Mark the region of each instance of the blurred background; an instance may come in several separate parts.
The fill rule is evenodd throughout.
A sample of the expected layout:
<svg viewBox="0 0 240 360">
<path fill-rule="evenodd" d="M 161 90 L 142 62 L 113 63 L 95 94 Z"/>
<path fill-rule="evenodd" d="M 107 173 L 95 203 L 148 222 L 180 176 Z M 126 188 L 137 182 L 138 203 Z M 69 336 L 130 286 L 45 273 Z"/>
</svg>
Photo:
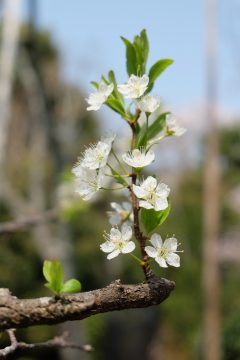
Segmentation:
<svg viewBox="0 0 240 360">
<path fill-rule="evenodd" d="M 124 284 L 144 281 L 142 269 L 126 255 L 107 262 L 105 254 L 99 251 L 103 230 L 110 230 L 106 212 L 110 210 L 110 201 L 127 201 L 124 193 L 99 192 L 91 202 L 84 202 L 74 193 L 76 185 L 70 170 L 86 144 L 96 141 L 108 128 L 118 132 L 116 149 L 127 148 L 130 133 L 120 117 L 104 106 L 97 112 L 86 112 L 85 96 L 94 89 L 89 81 L 97 81 L 110 70 L 114 70 L 119 84 L 126 82 L 125 48 L 119 36 L 132 40 L 143 28 L 147 29 L 151 47 L 148 68 L 159 59 L 168 58 L 176 60 L 156 82 L 153 94 L 162 94 L 163 104 L 160 111 L 171 111 L 189 131 L 180 138 L 166 138 L 155 148 L 158 158 L 148 173 L 155 172 L 171 189 L 172 210 L 170 216 L 158 231 L 163 237 L 175 235 L 182 244 L 181 267 L 163 269 L 152 263 L 156 274 L 176 282 L 176 289 L 161 306 L 99 315 L 81 321 L 52 326 L 33 327 L 16 331 L 17 338 L 26 342 L 43 342 L 68 330 L 70 340 L 80 344 L 90 343 L 97 350 L 90 355 L 69 349 L 44 349 L 15 352 L 9 359 L 33 360 L 37 359 L 68 360 L 82 359 L 195 360 L 240 360 L 240 309 L 239 292 L 240 264 L 240 24 L 240 3 L 236 0 L 187 0 L 111 1 L 107 0 L 86 2 L 57 0 L 0 0 L 1 28 L 0 67 L 0 222 L 28 220 L 36 225 L 8 232 L 0 223 L 0 287 L 7 287 L 16 296 L 23 298 L 50 296 L 42 274 L 43 260 L 57 257 L 64 263 L 67 279 L 73 277 L 80 280 L 85 291 L 102 287 L 119 278 Z M 7 335 L 1 337 L 1 348 L 8 344 Z"/>
</svg>

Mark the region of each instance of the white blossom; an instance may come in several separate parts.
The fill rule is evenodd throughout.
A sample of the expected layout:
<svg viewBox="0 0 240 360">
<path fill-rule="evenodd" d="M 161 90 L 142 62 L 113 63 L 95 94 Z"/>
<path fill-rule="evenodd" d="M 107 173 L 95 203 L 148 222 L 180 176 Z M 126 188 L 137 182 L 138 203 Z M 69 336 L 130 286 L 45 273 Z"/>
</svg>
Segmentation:
<svg viewBox="0 0 240 360">
<path fill-rule="evenodd" d="M 145 95 L 140 101 L 136 100 L 134 102 L 137 108 L 141 110 L 143 112 L 148 112 L 152 113 L 160 106 L 161 100 L 161 96 L 159 95 L 155 96 Z"/>
<path fill-rule="evenodd" d="M 111 145 L 101 141 L 100 141 L 95 144 L 91 144 L 89 148 L 88 147 L 82 155 L 82 156 L 78 158 L 78 162 L 77 162 L 72 171 L 77 175 L 78 169 L 79 166 L 83 168 L 87 168 L 92 170 L 105 167 L 106 164 L 108 159 L 109 154 L 111 150 Z"/>
<path fill-rule="evenodd" d="M 172 266 L 179 267 L 180 265 L 180 257 L 174 252 L 177 252 L 177 239 L 173 237 L 165 240 L 163 244 L 161 237 L 161 236 L 155 233 L 151 237 L 150 241 L 154 247 L 150 246 L 145 247 L 145 251 L 150 257 L 154 258 L 157 263 L 162 267 L 168 267 L 167 264 L 171 265 Z"/>
<path fill-rule="evenodd" d="M 124 226 L 121 231 L 115 228 L 111 228 L 110 234 L 105 233 L 104 238 L 105 236 L 106 242 L 100 245 L 100 249 L 104 252 L 109 253 L 109 254 L 106 259 L 111 259 L 117 256 L 121 253 L 125 254 L 128 253 L 132 252 L 135 248 L 135 243 L 132 241 L 128 241 L 131 239 L 132 235 L 132 230 L 130 226 Z"/>
<path fill-rule="evenodd" d="M 129 165 L 135 168 L 141 168 L 150 164 L 154 161 L 155 157 L 155 155 L 153 151 L 151 150 L 147 151 L 145 147 L 141 147 L 140 149 L 135 149 L 126 153 L 122 155 L 123 160 Z"/>
<path fill-rule="evenodd" d="M 133 184 L 133 190 L 136 196 L 141 199 L 139 203 L 139 206 L 148 209 L 152 209 L 153 207 L 155 211 L 158 211 L 166 209 L 168 207 L 168 203 L 167 198 L 170 192 L 170 190 L 166 184 L 162 183 L 157 184 L 157 180 L 150 176 L 139 186 L 137 186 Z"/>
<path fill-rule="evenodd" d="M 112 83 L 109 85 L 108 85 L 103 82 L 102 81 L 99 85 L 99 88 L 97 92 L 95 93 L 89 93 L 87 100 L 86 98 L 87 103 L 91 106 L 87 107 L 88 112 L 89 111 L 94 110 L 94 111 L 98 110 L 101 106 L 107 99 L 108 97 L 112 92 L 114 88 L 114 84 Z"/>
<path fill-rule="evenodd" d="M 106 133 L 105 134 L 105 135 L 101 137 L 101 141 L 111 146 L 113 141 L 115 140 L 117 133 L 115 132 L 110 131 Z"/>
<path fill-rule="evenodd" d="M 143 95 L 144 92 L 146 91 L 149 80 L 149 78 L 145 73 L 142 77 L 134 76 L 136 75 L 131 75 L 129 79 L 127 84 L 122 85 L 118 85 L 118 91 L 123 94 L 127 95 L 126 98 L 138 98 Z"/>
<path fill-rule="evenodd" d="M 98 170 L 92 170 L 87 168 L 83 168 L 79 165 L 76 172 L 75 170 L 75 174 L 77 175 L 77 179 L 76 180 L 78 184 L 78 186 L 75 192 L 79 193 L 83 200 L 87 200 L 91 199 L 94 194 L 100 189 L 102 185 L 102 181 L 104 177 L 104 168 L 101 169 L 97 171 Z"/>
<path fill-rule="evenodd" d="M 128 202 L 123 202 L 122 205 L 121 205 L 116 202 L 114 202 L 110 203 L 111 206 L 114 211 L 110 211 L 106 213 L 109 217 L 109 221 L 111 225 L 118 225 L 122 223 L 123 223 L 130 226 L 132 225 L 133 221 L 132 204 Z"/>
<path fill-rule="evenodd" d="M 181 128 L 179 121 L 170 114 L 169 113 L 166 117 L 166 129 L 165 131 L 167 135 L 180 136 L 184 134 L 184 133 L 188 130 L 182 127 Z"/>
</svg>

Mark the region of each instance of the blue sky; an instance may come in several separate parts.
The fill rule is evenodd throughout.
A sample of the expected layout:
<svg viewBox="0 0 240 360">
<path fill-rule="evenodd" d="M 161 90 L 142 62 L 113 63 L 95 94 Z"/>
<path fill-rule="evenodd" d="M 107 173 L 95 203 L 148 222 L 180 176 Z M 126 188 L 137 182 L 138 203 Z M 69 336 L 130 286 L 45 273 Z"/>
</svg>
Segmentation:
<svg viewBox="0 0 240 360">
<path fill-rule="evenodd" d="M 126 0 L 116 1 L 104 0 L 100 1 L 94 0 L 89 1 L 71 0 L 38 0 L 38 27 L 51 30 L 54 39 L 59 46 L 61 52 L 63 76 L 79 85 L 86 91 L 92 91 L 91 80 L 97 81 L 112 68 L 115 72 L 119 83 L 124 83 L 127 79 L 125 64 L 125 47 L 120 38 L 120 34 L 130 40 L 144 28 L 146 27 L 150 41 L 151 49 L 148 65 L 150 66 L 156 61 L 162 58 L 170 58 L 175 60 L 174 64 L 159 78 L 152 94 L 161 94 L 165 103 L 177 107 L 187 107 L 204 101 L 205 97 L 205 23 L 205 0 L 147 0 Z M 219 87 L 218 92 L 218 100 L 225 108 L 240 114 L 240 58 L 237 59 L 238 53 L 235 40 L 232 35 L 233 30 L 240 41 L 240 28 L 235 28 L 237 21 L 236 13 L 240 14 L 240 7 L 236 0 L 231 0 L 227 2 L 222 0 L 219 7 L 220 36 L 218 58 Z M 26 18 L 28 0 L 24 0 L 24 9 L 23 14 Z"/>
</svg>

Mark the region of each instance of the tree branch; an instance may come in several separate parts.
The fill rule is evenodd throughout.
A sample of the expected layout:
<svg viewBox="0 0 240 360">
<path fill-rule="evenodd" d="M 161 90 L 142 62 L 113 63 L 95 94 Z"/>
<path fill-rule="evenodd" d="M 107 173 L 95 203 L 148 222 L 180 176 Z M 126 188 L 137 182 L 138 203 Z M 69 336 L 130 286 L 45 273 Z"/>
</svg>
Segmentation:
<svg viewBox="0 0 240 360">
<path fill-rule="evenodd" d="M 9 232 L 13 232 L 21 230 L 29 227 L 38 225 L 49 221 L 57 218 L 58 214 L 58 213 L 57 209 L 52 209 L 47 211 L 46 211 L 39 214 L 30 215 L 26 216 L 23 217 L 23 216 L 15 221 L 4 222 L 0 223 L 0 233 Z"/>
<path fill-rule="evenodd" d="M 11 295 L 8 289 L 0 289 L 0 330 L 4 330 L 12 328 L 20 328 L 38 325 L 52 325 L 71 320 L 80 320 L 96 314 L 133 308 L 143 308 L 160 304 L 168 297 L 175 286 L 174 282 L 154 276 L 142 283 L 131 285 L 122 285 L 120 280 L 114 281 L 108 286 L 104 288 L 83 293 L 79 293 L 71 295 L 65 295 L 58 299 L 51 297 L 47 297 L 36 299 L 27 299 L 21 300 L 16 297 Z"/>
<path fill-rule="evenodd" d="M 85 345 L 83 346 L 72 343 L 65 340 L 68 336 L 67 332 L 63 333 L 62 336 L 57 336 L 53 339 L 43 343 L 39 343 L 29 344 L 22 342 L 18 342 L 13 331 L 14 330 L 9 329 L 5 331 L 8 333 L 11 343 L 11 345 L 6 347 L 6 348 L 0 350 L 0 359 L 2 358 L 6 358 L 7 355 L 14 352 L 18 349 L 31 349 L 51 347 L 69 348 L 73 348 L 84 351 L 89 352 L 93 351 L 94 350 L 92 346 L 90 345 Z"/>
</svg>

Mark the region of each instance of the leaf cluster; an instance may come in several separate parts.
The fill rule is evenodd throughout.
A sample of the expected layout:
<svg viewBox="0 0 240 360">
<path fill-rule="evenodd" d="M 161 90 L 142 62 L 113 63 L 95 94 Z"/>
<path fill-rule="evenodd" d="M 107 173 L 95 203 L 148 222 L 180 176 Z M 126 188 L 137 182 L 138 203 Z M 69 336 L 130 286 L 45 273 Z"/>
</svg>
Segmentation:
<svg viewBox="0 0 240 360">
<path fill-rule="evenodd" d="M 48 282 L 44 285 L 52 290 L 56 295 L 60 295 L 64 292 L 74 293 L 82 291 L 81 290 L 81 284 L 78 280 L 74 279 L 68 280 L 68 281 L 64 283 L 64 270 L 63 265 L 58 259 L 54 258 L 53 261 L 47 261 L 49 260 L 44 261 L 43 272 L 44 276 Z"/>
</svg>

